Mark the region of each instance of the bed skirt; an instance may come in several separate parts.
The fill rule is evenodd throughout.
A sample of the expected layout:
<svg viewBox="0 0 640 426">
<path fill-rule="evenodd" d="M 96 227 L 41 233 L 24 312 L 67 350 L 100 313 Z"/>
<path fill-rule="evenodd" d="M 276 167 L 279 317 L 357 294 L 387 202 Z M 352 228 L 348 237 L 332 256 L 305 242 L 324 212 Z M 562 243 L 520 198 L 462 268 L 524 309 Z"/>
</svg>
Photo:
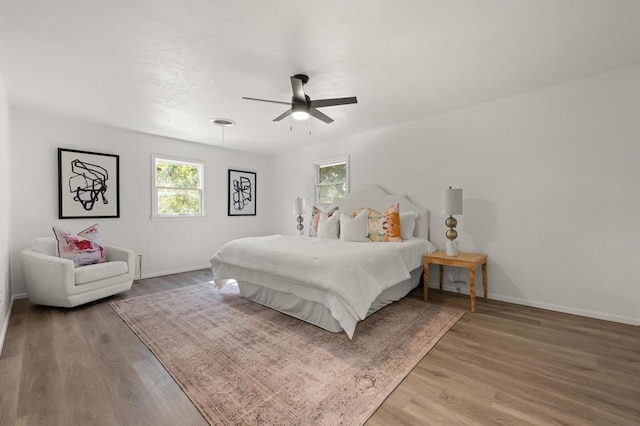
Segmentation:
<svg viewBox="0 0 640 426">
<path fill-rule="evenodd" d="M 305 321 L 332 332 L 342 332 L 343 328 L 340 323 L 332 314 L 330 309 L 326 307 L 324 302 L 316 300 L 307 300 L 289 292 L 282 291 L 258 285 L 252 282 L 238 281 L 238 286 L 243 297 L 301 320 Z M 412 290 L 419 285 L 422 274 L 424 268 L 420 267 L 411 271 L 411 278 L 401 282 L 386 290 L 376 298 L 367 312 L 367 317 L 387 305 L 403 298 Z"/>
</svg>

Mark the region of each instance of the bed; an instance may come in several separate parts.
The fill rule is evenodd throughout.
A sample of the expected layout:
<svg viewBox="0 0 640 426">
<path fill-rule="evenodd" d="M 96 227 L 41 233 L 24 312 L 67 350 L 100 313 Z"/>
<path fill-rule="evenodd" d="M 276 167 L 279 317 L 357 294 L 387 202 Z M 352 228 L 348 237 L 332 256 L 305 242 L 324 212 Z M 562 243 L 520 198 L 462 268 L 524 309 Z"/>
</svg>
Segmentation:
<svg viewBox="0 0 640 426">
<path fill-rule="evenodd" d="M 335 203 L 340 211 L 349 213 L 365 206 L 382 211 L 392 204 L 399 203 L 401 213 L 411 211 L 417 214 L 412 238 L 397 242 L 355 242 L 311 237 L 278 235 L 238 239 L 225 244 L 210 259 L 215 284 L 220 288 L 232 280 L 236 282 L 243 297 L 333 332 L 345 332 L 352 339 L 358 322 L 385 306 L 404 297 L 421 282 L 423 255 L 435 251 L 435 247 L 428 241 L 429 229 L 429 212 L 418 206 L 404 195 L 389 194 L 378 185 L 364 185 L 351 193 L 348 197 Z"/>
</svg>

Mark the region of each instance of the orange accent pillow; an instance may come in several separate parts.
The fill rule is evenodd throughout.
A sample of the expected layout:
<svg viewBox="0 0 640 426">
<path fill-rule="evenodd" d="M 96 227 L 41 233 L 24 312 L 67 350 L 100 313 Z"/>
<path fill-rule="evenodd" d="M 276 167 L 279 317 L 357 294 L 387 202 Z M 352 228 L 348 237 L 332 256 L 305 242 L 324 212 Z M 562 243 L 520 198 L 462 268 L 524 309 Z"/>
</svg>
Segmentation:
<svg viewBox="0 0 640 426">
<path fill-rule="evenodd" d="M 402 242 L 401 233 L 399 207 L 399 203 L 390 206 L 381 213 L 371 208 L 367 208 L 369 223 L 368 222 L 369 228 L 368 237 L 371 241 L 378 242 Z M 352 216 L 356 216 L 363 208 L 353 211 Z"/>
</svg>

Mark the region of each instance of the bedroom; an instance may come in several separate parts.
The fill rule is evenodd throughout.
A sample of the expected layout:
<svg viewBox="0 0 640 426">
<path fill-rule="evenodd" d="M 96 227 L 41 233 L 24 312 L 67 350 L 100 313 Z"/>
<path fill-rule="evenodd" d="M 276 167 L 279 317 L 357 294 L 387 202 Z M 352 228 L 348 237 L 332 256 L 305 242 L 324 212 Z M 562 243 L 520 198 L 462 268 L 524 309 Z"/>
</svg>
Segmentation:
<svg viewBox="0 0 640 426">
<path fill-rule="evenodd" d="M 514 71 L 510 66 L 539 66 L 529 76 L 551 73 L 542 84 L 508 88 L 510 72 L 488 81 L 505 80 L 505 90 L 495 97 L 483 97 L 484 71 L 482 58 L 473 57 L 478 68 L 452 69 L 468 79 L 461 88 L 475 96 L 473 103 L 451 104 L 436 113 L 403 117 L 409 110 L 380 110 L 374 119 L 395 121 L 385 126 L 373 125 L 356 133 L 318 143 L 326 128 L 313 124 L 311 137 L 305 128 L 293 129 L 298 142 L 275 154 L 233 150 L 234 133 L 261 120 L 289 141 L 289 125 L 270 122 L 280 111 L 258 105 L 238 104 L 254 112 L 251 121 L 226 130 L 226 145 L 219 147 L 119 128 L 46 103 L 13 98 L 9 66 L 2 58 L 8 49 L 3 36 L 0 66 L 2 81 L 0 215 L 2 248 L 0 314 L 4 340 L 12 302 L 24 296 L 18 254 L 35 237 L 49 234 L 53 223 L 80 230 L 87 221 L 58 221 L 55 151 L 59 147 L 120 154 L 122 180 L 121 219 L 99 221 L 109 239 L 144 254 L 144 278 L 207 268 L 209 255 L 225 242 L 242 236 L 295 233 L 295 219 L 291 213 L 291 198 L 301 196 L 313 201 L 313 161 L 345 154 L 350 156 L 351 188 L 374 182 L 393 192 L 402 192 L 432 211 L 431 239 L 438 248 L 444 247 L 444 219 L 438 215 L 441 189 L 453 184 L 465 189 L 465 212 L 459 219 L 460 245 L 462 250 L 489 253 L 490 299 L 636 325 L 640 325 L 640 282 L 638 238 L 640 234 L 639 159 L 640 69 L 637 2 L 590 2 L 577 14 L 576 27 L 567 26 L 575 2 L 559 2 L 552 19 L 537 15 L 529 24 L 565 40 L 555 51 L 552 41 L 543 46 L 504 48 L 514 57 L 502 58 L 499 70 Z M 207 183 L 205 197 L 207 218 L 174 224 L 166 221 L 150 221 L 150 156 L 155 153 L 205 160 Z M 310 51 L 295 61 L 283 61 L 268 75 L 256 76 L 246 68 L 263 66 L 238 57 L 237 96 L 269 96 L 263 90 L 274 90 L 274 98 L 288 95 L 287 79 L 290 74 L 315 65 L 296 61 L 318 61 Z M 257 217 L 226 217 L 226 173 L 231 168 L 256 171 L 258 179 Z M 335 125 L 346 125 L 378 90 L 392 90 L 394 86 L 364 87 L 352 93 L 359 77 L 344 70 L 334 96 L 358 94 L 360 104 L 339 109 Z M 60 59 L 48 57 L 32 78 L 35 92 L 48 92 L 42 82 L 57 74 L 57 61 L 71 61 L 62 48 Z M 397 60 L 411 53 L 386 46 L 386 55 L 375 62 L 394 76 L 413 66 Z M 429 70 L 430 62 L 421 57 L 422 67 L 410 73 L 417 79 L 403 82 L 405 92 L 436 90 L 418 77 Z M 41 54 L 49 47 L 45 35 L 34 30 L 33 41 Z M 7 28 L 6 14 L 20 2 L 1 1 L 2 28 Z M 323 96 L 327 87 L 313 86 L 313 77 L 307 88 L 312 95 Z M 206 119 L 230 113 L 223 111 L 199 111 Z M 220 129 L 209 125 L 210 139 L 220 142 Z M 465 274 L 454 271 L 448 283 L 465 281 Z M 80 105 L 89 102 L 92 91 L 73 100 Z M 64 85 L 49 94 L 65 99 Z M 545 58 L 529 63 L 525 57 L 537 55 Z M 277 84 L 282 78 L 284 91 L 268 88 Z M 486 31 L 488 41 L 503 35 Z M 77 30 L 90 33 L 87 22 Z M 105 108 L 117 109 L 121 103 L 107 104 Z M 165 111 L 158 110 L 158 117 L 167 118 Z M 182 120 L 179 110 L 172 119 Z M 472 21 L 473 11 L 463 15 Z"/>
</svg>

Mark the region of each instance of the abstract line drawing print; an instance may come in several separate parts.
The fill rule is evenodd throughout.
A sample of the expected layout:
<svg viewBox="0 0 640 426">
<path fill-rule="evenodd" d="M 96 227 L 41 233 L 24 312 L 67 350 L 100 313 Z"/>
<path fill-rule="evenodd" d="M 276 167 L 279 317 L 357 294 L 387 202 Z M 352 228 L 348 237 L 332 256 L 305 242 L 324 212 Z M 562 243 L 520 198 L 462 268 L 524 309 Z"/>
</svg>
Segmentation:
<svg viewBox="0 0 640 426">
<path fill-rule="evenodd" d="M 257 174 L 254 172 L 228 169 L 228 192 L 227 196 L 228 204 L 228 216 L 256 216 L 257 182 Z"/>
<path fill-rule="evenodd" d="M 58 215 L 59 219 L 102 218 L 120 218 L 119 173 L 119 155 L 58 148 L 58 198 L 59 206 Z"/>
<path fill-rule="evenodd" d="M 234 179 L 233 182 L 233 205 L 235 209 L 239 211 L 243 210 L 246 205 L 252 201 L 252 188 L 250 179 L 240 175 L 239 179 Z"/>
<path fill-rule="evenodd" d="M 104 205 L 110 203 L 105 195 L 108 188 L 107 181 L 109 178 L 107 170 L 100 166 L 76 159 L 71 162 L 71 170 L 73 174 L 69 179 L 69 186 L 70 192 L 74 194 L 73 200 L 80 203 L 86 211 L 91 211 L 98 200 L 101 198 Z"/>
</svg>

